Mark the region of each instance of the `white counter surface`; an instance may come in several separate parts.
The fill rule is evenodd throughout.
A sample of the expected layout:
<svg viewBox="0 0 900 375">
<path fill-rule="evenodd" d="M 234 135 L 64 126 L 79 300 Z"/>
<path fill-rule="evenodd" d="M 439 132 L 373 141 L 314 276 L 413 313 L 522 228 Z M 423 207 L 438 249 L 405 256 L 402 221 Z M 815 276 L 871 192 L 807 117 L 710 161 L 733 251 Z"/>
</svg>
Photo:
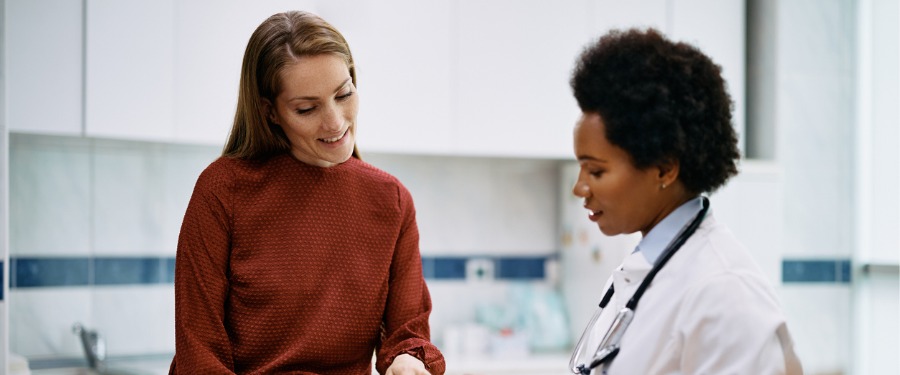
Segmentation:
<svg viewBox="0 0 900 375">
<path fill-rule="evenodd" d="M 455 357 L 451 355 L 445 356 L 447 367 L 446 375 L 566 375 L 571 373 L 567 371 L 569 357 L 569 353 L 541 353 L 520 357 L 506 357 L 496 358 L 487 356 L 481 357 Z M 164 375 L 168 373 L 169 360 L 133 360 L 129 361 L 112 361 L 109 366 L 112 374 L 135 375 Z M 67 367 L 49 369 L 31 370 L 31 375 L 93 375 L 97 373 L 84 368 Z"/>
<path fill-rule="evenodd" d="M 539 353 L 521 357 L 494 358 L 490 357 L 463 357 L 445 356 L 447 367 L 446 375 L 566 375 L 571 375 L 567 368 L 571 353 Z"/>
</svg>

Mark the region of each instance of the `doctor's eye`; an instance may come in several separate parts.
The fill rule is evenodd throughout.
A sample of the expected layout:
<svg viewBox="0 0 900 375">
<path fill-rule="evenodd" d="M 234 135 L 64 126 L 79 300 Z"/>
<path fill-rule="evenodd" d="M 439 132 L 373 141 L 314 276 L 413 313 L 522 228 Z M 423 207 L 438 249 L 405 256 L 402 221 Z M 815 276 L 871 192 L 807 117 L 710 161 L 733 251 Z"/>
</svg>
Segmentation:
<svg viewBox="0 0 900 375">
<path fill-rule="evenodd" d="M 600 170 L 592 170 L 588 172 L 591 176 L 597 178 L 602 176 L 602 174 L 606 171 Z"/>
</svg>

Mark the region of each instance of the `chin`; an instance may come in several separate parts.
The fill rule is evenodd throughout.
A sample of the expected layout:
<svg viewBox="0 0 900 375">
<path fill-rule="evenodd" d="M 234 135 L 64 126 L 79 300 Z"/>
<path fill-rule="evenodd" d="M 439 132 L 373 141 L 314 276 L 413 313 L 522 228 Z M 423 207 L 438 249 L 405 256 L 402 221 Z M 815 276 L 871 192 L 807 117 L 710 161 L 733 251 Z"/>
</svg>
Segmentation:
<svg viewBox="0 0 900 375">
<path fill-rule="evenodd" d="M 353 148 L 351 147 L 348 151 L 340 155 L 337 155 L 329 160 L 333 163 L 338 164 L 344 163 L 352 157 Z"/>
<path fill-rule="evenodd" d="M 598 224 L 598 227 L 603 234 L 607 236 L 614 236 L 618 235 L 623 234 L 622 231 L 618 231 L 613 229 L 614 228 L 605 227 Z"/>
</svg>

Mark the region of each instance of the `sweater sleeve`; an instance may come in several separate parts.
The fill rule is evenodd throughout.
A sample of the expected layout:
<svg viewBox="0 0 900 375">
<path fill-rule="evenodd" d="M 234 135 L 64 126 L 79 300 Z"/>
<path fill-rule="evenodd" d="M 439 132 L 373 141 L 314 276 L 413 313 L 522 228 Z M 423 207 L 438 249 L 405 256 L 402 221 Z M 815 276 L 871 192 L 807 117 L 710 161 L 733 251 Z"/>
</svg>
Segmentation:
<svg viewBox="0 0 900 375">
<path fill-rule="evenodd" d="M 176 352 L 169 374 L 233 374 L 232 348 L 225 326 L 225 304 L 229 289 L 228 272 L 232 220 L 229 175 L 222 165 L 214 163 L 201 174 L 196 184 L 183 220 L 178 242 L 175 269 L 175 316 Z"/>
<path fill-rule="evenodd" d="M 445 370 L 445 363 L 442 354 L 430 341 L 429 316 L 432 308 L 430 296 L 423 276 L 421 259 L 419 251 L 419 238 L 412 198 L 407 190 L 400 185 L 399 190 L 400 208 L 403 216 L 402 225 L 390 269 L 389 291 L 384 314 L 382 338 L 377 351 L 376 367 L 379 373 L 384 374 L 397 355 L 409 354 L 421 360 L 432 375 L 442 375 Z"/>
</svg>

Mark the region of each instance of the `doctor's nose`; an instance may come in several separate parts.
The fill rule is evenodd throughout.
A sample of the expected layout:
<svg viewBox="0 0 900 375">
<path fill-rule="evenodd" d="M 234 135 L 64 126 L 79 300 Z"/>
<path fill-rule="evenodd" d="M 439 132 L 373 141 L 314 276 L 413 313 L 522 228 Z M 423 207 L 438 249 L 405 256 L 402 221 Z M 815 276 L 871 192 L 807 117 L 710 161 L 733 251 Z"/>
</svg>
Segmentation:
<svg viewBox="0 0 900 375">
<path fill-rule="evenodd" d="M 572 191 L 574 195 L 580 198 L 585 198 L 589 196 L 590 196 L 590 190 L 589 186 L 585 183 L 583 183 L 580 181 L 576 181 L 576 182 L 573 187 Z"/>
</svg>

